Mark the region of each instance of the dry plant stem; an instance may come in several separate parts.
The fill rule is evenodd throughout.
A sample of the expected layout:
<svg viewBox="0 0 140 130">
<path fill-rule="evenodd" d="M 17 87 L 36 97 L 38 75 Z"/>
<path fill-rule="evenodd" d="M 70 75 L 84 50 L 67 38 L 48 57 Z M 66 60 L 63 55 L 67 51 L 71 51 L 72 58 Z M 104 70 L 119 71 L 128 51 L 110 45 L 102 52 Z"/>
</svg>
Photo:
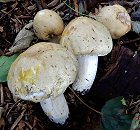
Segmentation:
<svg viewBox="0 0 140 130">
<path fill-rule="evenodd" d="M 30 16 L 31 14 L 26 7 L 27 6 L 25 6 L 22 4 L 23 7 Z"/>
<path fill-rule="evenodd" d="M 56 11 L 65 5 L 64 4 L 64 3 L 65 2 L 61 3 L 52 9 L 52 10 Z"/>
<path fill-rule="evenodd" d="M 16 3 L 15 3 L 13 8 L 8 12 L 6 13 L 1 17 L 0 16 L 0 20 L 13 11 L 16 7 L 18 3 L 17 4 L 17 0 Z"/>
<path fill-rule="evenodd" d="M 54 0 L 48 4 L 47 7 L 53 7 L 60 1 L 58 0 Z"/>
<path fill-rule="evenodd" d="M 140 38 L 137 38 L 132 40 L 126 41 L 120 41 L 120 44 L 123 44 L 121 45 L 126 44 L 133 43 L 139 41 L 140 41 Z"/>
<path fill-rule="evenodd" d="M 47 7 L 47 3 L 46 5 L 45 0 L 40 0 L 40 4 L 42 5 L 43 9 L 46 9 Z"/>
<path fill-rule="evenodd" d="M 75 9 L 75 15 L 78 16 L 78 0 L 73 0 Z"/>
<path fill-rule="evenodd" d="M 31 129 L 29 130 L 33 130 L 33 128 L 28 122 L 24 121 L 24 123 Z"/>
<path fill-rule="evenodd" d="M 33 127 L 35 127 L 37 123 L 37 117 L 35 115 L 33 122 Z"/>
<path fill-rule="evenodd" d="M 20 99 L 14 104 L 13 105 L 8 112 L 7 111 L 6 118 L 7 118 L 9 114 L 14 107 L 16 105 L 22 100 Z"/>
<path fill-rule="evenodd" d="M 75 93 L 73 89 L 69 87 L 69 88 L 78 99 L 82 104 L 83 102 L 83 106 L 84 105 L 93 111 L 101 115 L 102 115 L 104 114 L 94 109 L 88 105 L 83 101 L 82 102 L 82 98 L 81 100 L 78 95 Z"/>
<path fill-rule="evenodd" d="M 29 6 L 29 0 L 25 0 L 25 5 L 26 7 Z"/>
<path fill-rule="evenodd" d="M 69 5 L 66 3 L 67 0 L 63 2 L 64 4 L 72 10 L 76 12 L 75 9 L 74 9 Z M 78 11 L 77 13 L 81 15 L 82 16 L 90 17 L 91 16 L 81 13 Z M 92 19 L 97 20 L 95 18 L 91 17 Z"/>
<path fill-rule="evenodd" d="M 26 110 L 23 110 L 19 117 L 18 117 L 14 123 L 11 127 L 10 130 L 14 130 L 14 129 L 20 121 L 24 115 L 24 114 Z"/>
<path fill-rule="evenodd" d="M 1 104 L 3 104 L 4 103 L 4 99 L 3 88 L 2 84 L 0 84 L 0 88 L 1 98 Z"/>
<path fill-rule="evenodd" d="M 39 1 L 38 0 L 34 0 L 34 2 L 35 2 L 38 9 L 41 10 L 43 9 Z"/>
</svg>

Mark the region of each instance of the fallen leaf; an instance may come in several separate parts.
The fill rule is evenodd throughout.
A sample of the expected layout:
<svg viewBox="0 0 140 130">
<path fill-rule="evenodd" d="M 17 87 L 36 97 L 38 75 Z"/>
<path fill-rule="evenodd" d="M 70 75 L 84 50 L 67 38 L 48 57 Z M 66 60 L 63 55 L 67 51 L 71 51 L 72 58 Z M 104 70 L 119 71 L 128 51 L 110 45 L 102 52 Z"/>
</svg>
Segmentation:
<svg viewBox="0 0 140 130">
<path fill-rule="evenodd" d="M 7 75 L 11 65 L 15 60 L 19 54 L 14 54 L 14 55 L 7 57 L 9 56 L 1 56 L 0 59 L 0 82 L 6 82 L 7 80 Z"/>
<path fill-rule="evenodd" d="M 115 98 L 114 98 L 106 102 L 107 103 L 103 106 L 102 111 L 103 114 L 101 118 L 101 126 L 100 130 L 130 130 L 131 123 L 134 116 L 135 115 L 127 115 L 125 112 L 125 106 L 123 105 L 121 99 L 122 101 L 123 97 L 117 97 Z"/>
<path fill-rule="evenodd" d="M 18 52 L 24 49 L 29 47 L 30 44 L 34 37 L 34 31 L 33 33 L 30 29 L 32 28 L 33 24 L 33 22 L 30 23 L 24 26 L 22 30 L 20 31 L 16 37 L 14 42 L 12 46 L 13 47 L 10 47 L 9 51 L 12 52 Z"/>
<path fill-rule="evenodd" d="M 136 32 L 138 35 L 140 32 L 140 21 L 133 21 L 131 22 L 132 26 L 132 31 Z"/>
</svg>

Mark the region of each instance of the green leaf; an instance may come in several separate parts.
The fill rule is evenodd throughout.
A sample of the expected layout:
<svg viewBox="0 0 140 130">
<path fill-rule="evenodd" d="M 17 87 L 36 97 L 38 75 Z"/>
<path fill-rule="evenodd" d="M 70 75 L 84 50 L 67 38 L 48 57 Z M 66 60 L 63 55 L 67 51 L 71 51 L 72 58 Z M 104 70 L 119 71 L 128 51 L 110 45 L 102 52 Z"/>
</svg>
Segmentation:
<svg viewBox="0 0 140 130">
<path fill-rule="evenodd" d="M 107 103 L 103 106 L 102 111 L 103 114 L 101 118 L 101 126 L 100 130 L 130 130 L 132 120 L 134 116 L 132 115 L 127 115 L 125 112 L 125 107 L 127 107 L 123 105 L 122 102 L 123 97 L 118 97 L 113 99 L 112 99 L 106 102 Z"/>
<path fill-rule="evenodd" d="M 11 65 L 15 60 L 18 56 L 20 54 L 15 54 L 11 56 L 1 56 L 0 59 L 0 82 L 6 82 L 7 80 L 7 75 L 9 71 Z"/>
</svg>

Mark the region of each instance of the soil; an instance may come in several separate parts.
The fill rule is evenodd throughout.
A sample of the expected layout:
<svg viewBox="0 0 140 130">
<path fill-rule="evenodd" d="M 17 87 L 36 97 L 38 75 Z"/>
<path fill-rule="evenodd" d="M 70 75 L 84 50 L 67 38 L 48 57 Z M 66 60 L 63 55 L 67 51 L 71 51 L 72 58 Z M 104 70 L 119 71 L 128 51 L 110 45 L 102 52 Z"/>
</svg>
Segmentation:
<svg viewBox="0 0 140 130">
<path fill-rule="evenodd" d="M 63 126 L 52 122 L 48 118 L 44 113 L 39 103 L 35 103 L 18 99 L 12 96 L 11 92 L 9 90 L 6 82 L 0 84 L 0 93 L 1 97 L 0 112 L 0 129 L 3 130 L 59 130 L 57 129 L 66 130 L 99 130 L 100 124 L 100 117 L 102 116 L 88 107 L 89 106 L 99 111 L 100 111 L 105 102 L 111 98 L 119 96 L 123 96 L 127 99 L 132 99 L 140 94 L 140 90 L 139 86 L 140 80 L 140 41 L 140 35 L 132 31 L 129 32 L 129 33 L 117 40 L 113 40 L 114 47 L 111 53 L 103 57 L 99 57 L 99 61 L 98 72 L 95 80 L 91 90 L 84 95 L 81 95 L 75 92 L 75 93 L 68 88 L 64 94 L 68 103 L 69 108 L 70 112 L 69 118 Z M 73 18 L 77 17 L 77 13 L 71 10 L 80 6 L 73 3 L 77 0 L 67 0 L 67 5 L 60 0 L 53 0 L 55 1 L 52 5 L 50 0 L 47 1 L 43 0 L 18 0 L 20 1 L 10 0 L 12 2 L 0 3 L 0 55 L 11 55 L 8 50 L 12 45 L 18 32 L 31 20 L 32 20 L 37 12 L 38 11 L 45 8 L 53 9 L 60 14 L 66 24 Z M 98 5 L 105 5 L 112 4 L 117 2 L 122 5 L 130 11 L 130 15 L 136 11 L 137 7 L 133 0 L 129 1 L 116 1 L 102 0 L 98 1 L 90 0 L 85 0 L 84 7 L 80 10 L 84 9 L 84 13 L 94 12 L 95 7 L 98 7 Z M 33 40 L 34 43 L 40 41 L 36 36 Z M 85 105 L 81 100 L 85 102 L 88 106 Z"/>
</svg>

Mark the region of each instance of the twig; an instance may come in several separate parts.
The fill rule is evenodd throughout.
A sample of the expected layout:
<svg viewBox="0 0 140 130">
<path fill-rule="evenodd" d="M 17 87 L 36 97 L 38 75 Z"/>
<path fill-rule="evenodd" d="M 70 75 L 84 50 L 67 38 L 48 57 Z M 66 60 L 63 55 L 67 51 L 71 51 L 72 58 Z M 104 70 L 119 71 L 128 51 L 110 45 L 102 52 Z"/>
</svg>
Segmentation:
<svg viewBox="0 0 140 130">
<path fill-rule="evenodd" d="M 79 100 L 79 101 L 85 105 L 87 107 L 93 111 L 101 115 L 102 115 L 104 114 L 94 109 L 88 105 L 83 101 L 82 102 L 82 98 L 81 100 L 76 93 L 75 93 L 73 89 L 69 87 L 69 88 L 73 93 Z"/>
<path fill-rule="evenodd" d="M 68 0 L 64 1 L 64 4 L 72 10 L 76 12 L 75 9 L 74 9 L 69 5 L 65 2 Z M 78 11 L 77 13 L 83 16 L 89 17 L 93 19 L 96 19 L 92 17 L 91 17 L 88 15 L 81 13 Z"/>
<path fill-rule="evenodd" d="M 38 9 L 41 10 L 43 9 L 42 6 L 41 6 L 39 1 L 38 0 L 34 0 L 34 2 L 35 2 Z"/>
<path fill-rule="evenodd" d="M 52 10 L 56 11 L 65 5 L 63 4 L 65 3 L 60 3 L 60 4 L 52 9 Z"/>
<path fill-rule="evenodd" d="M 16 16 L 20 19 L 30 19 L 31 17 L 32 16 L 27 16 L 19 15 L 21 16 Z"/>
<path fill-rule="evenodd" d="M 24 121 L 24 123 L 31 129 L 29 130 L 33 130 L 33 128 L 28 122 Z"/>
<path fill-rule="evenodd" d="M 135 105 L 139 103 L 140 103 L 140 100 L 137 101 L 130 104 L 133 105 Z"/>
<path fill-rule="evenodd" d="M 2 84 L 0 84 L 0 88 L 1 98 L 1 104 L 5 103 L 4 102 L 4 97 L 3 88 Z"/>
<path fill-rule="evenodd" d="M 16 7 L 18 3 L 17 4 L 17 0 L 14 6 L 10 11 L 6 13 L 1 17 L 0 16 L 0 20 L 13 11 Z"/>
<path fill-rule="evenodd" d="M 11 127 L 10 130 L 14 130 L 14 129 L 20 121 L 24 115 L 24 114 L 26 110 L 27 109 L 23 110 L 20 116 L 19 116 Z"/>
<path fill-rule="evenodd" d="M 127 44 L 136 42 L 140 40 L 140 38 L 137 38 L 132 40 L 126 41 L 121 41 L 120 44 L 123 44 L 121 45 L 126 44 Z"/>
<path fill-rule="evenodd" d="M 20 102 L 22 100 L 20 99 L 14 104 L 13 105 L 7 113 L 6 116 L 7 118 L 9 114 L 16 104 Z"/>
<path fill-rule="evenodd" d="M 33 122 L 33 127 L 35 127 L 37 122 L 37 117 L 35 115 Z"/>
<path fill-rule="evenodd" d="M 22 4 L 23 7 L 30 16 L 31 14 L 26 7 Z"/>
<path fill-rule="evenodd" d="M 40 2 L 42 6 L 44 9 L 47 8 L 47 4 L 46 4 L 45 0 L 40 0 Z"/>
<path fill-rule="evenodd" d="M 60 1 L 58 0 L 54 0 L 48 4 L 47 7 L 53 7 Z"/>
<path fill-rule="evenodd" d="M 75 15 L 78 16 L 78 0 L 73 0 L 75 9 Z"/>
</svg>

